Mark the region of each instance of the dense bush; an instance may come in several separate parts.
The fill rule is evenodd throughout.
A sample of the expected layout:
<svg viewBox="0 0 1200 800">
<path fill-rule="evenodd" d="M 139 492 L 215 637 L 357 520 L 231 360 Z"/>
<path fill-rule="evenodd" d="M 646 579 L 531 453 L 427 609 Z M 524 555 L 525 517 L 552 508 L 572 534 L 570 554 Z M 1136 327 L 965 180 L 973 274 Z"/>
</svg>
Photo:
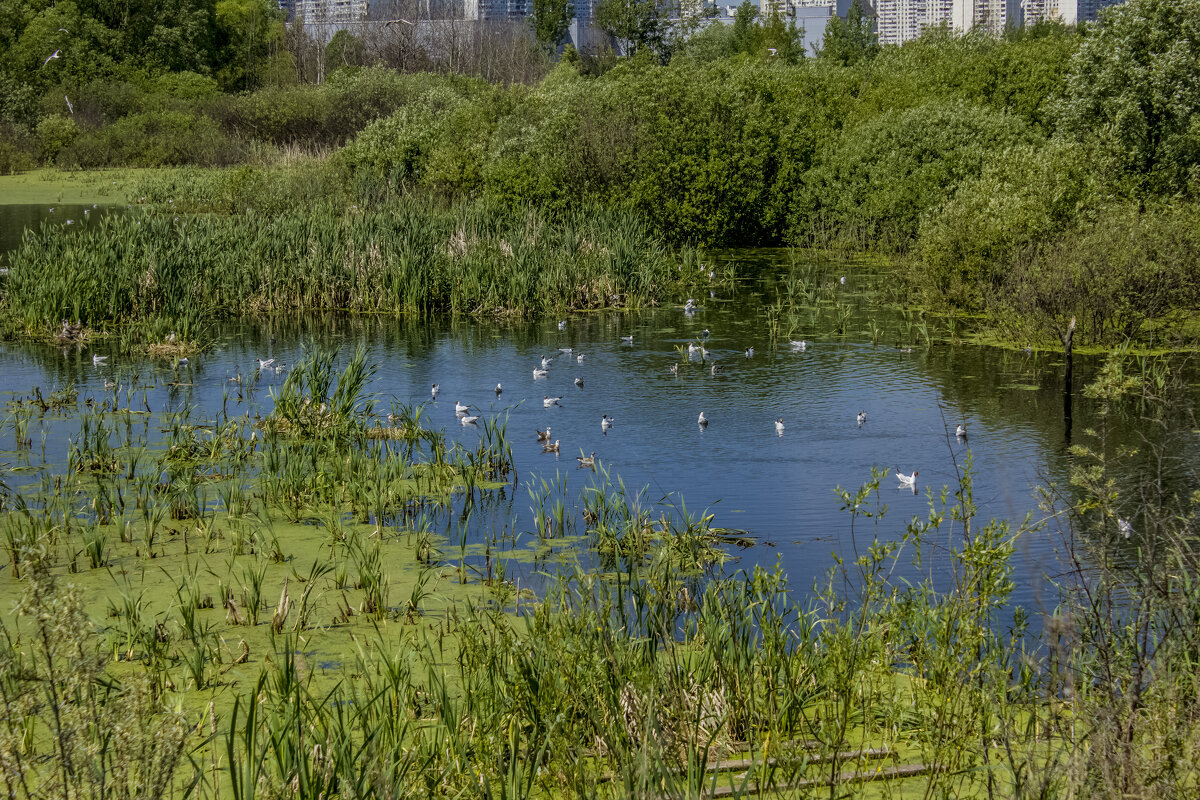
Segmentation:
<svg viewBox="0 0 1200 800">
<path fill-rule="evenodd" d="M 1020 145 L 991 153 L 981 175 L 964 180 L 951 200 L 926 214 L 921 222 L 918 251 L 923 266 L 915 275 L 929 302 L 948 303 L 969 309 L 981 309 L 985 296 L 1000 286 L 1014 261 L 1043 239 L 1056 236 L 1073 227 L 1080 213 L 1094 202 L 1095 175 L 1078 145 L 1062 142 L 1038 143 Z"/>
<path fill-rule="evenodd" d="M 112 125 L 79 137 L 59 154 L 58 163 L 63 166 L 88 168 L 116 165 L 155 167 L 186 164 L 219 165 L 237 163 L 245 154 L 240 144 L 223 133 L 211 118 L 177 111 L 132 113 Z"/>
</svg>

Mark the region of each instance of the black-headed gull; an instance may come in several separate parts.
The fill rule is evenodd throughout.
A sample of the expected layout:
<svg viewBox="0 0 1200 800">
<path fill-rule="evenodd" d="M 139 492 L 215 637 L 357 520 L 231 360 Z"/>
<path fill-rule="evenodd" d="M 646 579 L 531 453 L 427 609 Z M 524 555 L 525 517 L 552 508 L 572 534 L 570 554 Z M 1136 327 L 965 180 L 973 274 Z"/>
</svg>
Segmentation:
<svg viewBox="0 0 1200 800">
<path fill-rule="evenodd" d="M 467 416 L 462 416 L 460 420 L 462 425 L 464 426 L 476 424 L 479 418 L 479 415 L 465 415 Z"/>
<path fill-rule="evenodd" d="M 98 366 L 103 364 L 108 361 L 108 356 L 103 356 L 94 354 L 92 360 L 94 366 Z"/>
<path fill-rule="evenodd" d="M 455 401 L 455 412 L 458 414 L 466 414 L 470 409 L 469 405 L 465 404 Z"/>
<path fill-rule="evenodd" d="M 808 344 L 806 340 L 790 340 L 789 342 L 792 349 L 796 351 L 804 351 L 808 348 Z"/>
<path fill-rule="evenodd" d="M 967 434 L 967 430 L 963 424 L 958 424 L 955 433 L 956 437 L 961 438 L 966 438 Z"/>
<path fill-rule="evenodd" d="M 900 483 L 907 486 L 914 486 L 919 472 L 915 470 L 911 475 L 906 475 L 898 471 L 895 474 Z"/>
<path fill-rule="evenodd" d="M 540 378 L 544 378 L 548 376 L 548 370 L 539 368 L 533 368 L 533 377 L 535 380 Z"/>
<path fill-rule="evenodd" d="M 865 411 L 860 410 L 857 415 L 856 419 L 859 426 L 862 426 L 865 422 L 867 418 Z"/>
<path fill-rule="evenodd" d="M 577 456 L 578 466 L 577 468 L 583 468 L 585 467 L 594 469 L 595 465 L 595 451 L 592 451 L 591 455 L 587 456 Z"/>
<path fill-rule="evenodd" d="M 775 428 L 778 433 L 782 434 L 784 430 L 784 423 L 783 418 L 778 418 L 775 422 Z"/>
<path fill-rule="evenodd" d="M 613 425 L 613 420 L 606 415 L 603 415 L 601 423 L 602 431 L 606 433 Z"/>
<path fill-rule="evenodd" d="M 549 442 L 551 439 L 551 429 L 549 425 L 545 430 L 546 431 L 536 430 L 537 436 L 537 441 L 542 442 Z"/>
<path fill-rule="evenodd" d="M 698 419 L 698 425 L 703 428 L 709 424 L 709 420 L 705 415 L 703 411 L 700 411 Z"/>
<path fill-rule="evenodd" d="M 546 409 L 554 405 L 558 405 L 560 400 L 562 399 L 562 396 L 554 397 L 544 396 L 543 400 L 543 404 Z"/>
<path fill-rule="evenodd" d="M 436 400 L 440 390 L 440 386 L 436 383 L 431 383 L 431 399 Z"/>
<path fill-rule="evenodd" d="M 580 377 L 576 377 L 573 384 L 580 388 L 584 388 L 584 380 Z"/>
<path fill-rule="evenodd" d="M 560 450 L 560 440 L 556 440 L 551 443 L 547 443 L 543 444 L 543 453 L 558 453 Z"/>
<path fill-rule="evenodd" d="M 501 395 L 503 391 L 502 384 L 498 382 L 494 390 L 494 391 L 497 396 Z"/>
</svg>

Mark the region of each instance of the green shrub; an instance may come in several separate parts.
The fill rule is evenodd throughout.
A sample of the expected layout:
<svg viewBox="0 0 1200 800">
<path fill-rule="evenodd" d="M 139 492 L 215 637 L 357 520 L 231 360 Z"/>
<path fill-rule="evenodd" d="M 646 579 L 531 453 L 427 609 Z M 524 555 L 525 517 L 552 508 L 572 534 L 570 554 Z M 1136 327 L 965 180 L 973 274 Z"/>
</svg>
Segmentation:
<svg viewBox="0 0 1200 800">
<path fill-rule="evenodd" d="M 153 167 L 188 164 L 207 165 L 223 165 L 237 163 L 243 155 L 240 145 L 221 132 L 216 122 L 206 117 L 176 111 L 138 113 L 125 117 L 95 133 L 80 137 L 76 144 L 63 150 L 59 159 L 60 165 L 86 168 L 110 165 Z"/>
<path fill-rule="evenodd" d="M 917 249 L 923 266 L 914 273 L 929 302 L 967 309 L 981 308 L 985 296 L 1000 283 L 1019 255 L 1045 238 L 1060 234 L 1075 224 L 1076 217 L 1093 199 L 1094 175 L 1078 145 L 1052 141 L 1035 145 L 1022 145 L 992 154 L 980 176 L 963 180 L 953 198 L 921 219 Z"/>
<path fill-rule="evenodd" d="M 56 160 L 60 152 L 71 145 L 78 136 L 80 132 L 78 127 L 72 119 L 60 116 L 54 116 L 43 119 L 37 126 L 37 136 L 39 151 L 43 162 L 52 163 Z"/>
<path fill-rule="evenodd" d="M 905 250 L 915 241 L 921 214 L 948 201 L 961 181 L 978 176 L 991 154 L 1037 140 L 1026 124 L 1015 116 L 958 101 L 932 103 L 911 109 L 886 112 L 852 129 L 844 131 L 833 146 L 823 152 L 801 193 L 793 213 L 791 239 L 801 241 L 812 236 L 814 231 L 828 226 L 857 247 Z"/>
<path fill-rule="evenodd" d="M 14 142 L 0 134 L 0 174 L 6 175 L 20 172 L 31 169 L 36 165 L 32 156 L 21 148 Z"/>
</svg>

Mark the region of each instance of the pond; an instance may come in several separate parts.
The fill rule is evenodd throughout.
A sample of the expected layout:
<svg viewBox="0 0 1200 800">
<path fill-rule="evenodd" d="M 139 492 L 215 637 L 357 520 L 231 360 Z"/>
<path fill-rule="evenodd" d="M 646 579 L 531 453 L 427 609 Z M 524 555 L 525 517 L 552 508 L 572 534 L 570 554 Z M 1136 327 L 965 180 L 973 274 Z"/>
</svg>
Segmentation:
<svg viewBox="0 0 1200 800">
<path fill-rule="evenodd" d="M 1038 515 L 1035 486 L 1067 483 L 1070 438 L 1100 425 L 1095 404 L 1078 392 L 1095 375 L 1100 359 L 1076 357 L 1073 427 L 1064 420 L 1062 355 L 951 343 L 958 334 L 951 322 L 906 314 L 878 303 L 889 271 L 872 262 L 804 263 L 800 271 L 825 301 L 771 309 L 798 267 L 784 251 L 740 251 L 715 255 L 713 285 L 686 311 L 683 301 L 639 312 L 574 314 L 555 321 L 510 322 L 314 316 L 221 323 L 211 329 L 216 345 L 180 364 L 169 359 L 123 358 L 101 343 L 85 348 L 6 343 L 0 346 L 1 401 L 75 384 L 83 397 L 102 398 L 134 376 L 153 413 L 192 406 L 194 418 L 212 419 L 220 409 L 265 415 L 288 370 L 314 342 L 337 346 L 346 359 L 360 342 L 377 369 L 370 387 L 378 416 L 393 403 L 423 403 L 426 423 L 444 429 L 448 439 L 474 446 L 482 429 L 460 424 L 455 403 L 470 405 L 471 413 L 505 419 L 515 458 L 515 484 L 496 492 L 471 519 L 467 539 L 476 544 L 501 529 L 526 535 L 532 528 L 529 486 L 565 481 L 568 500 L 598 479 L 576 459 L 593 452 L 600 465 L 632 491 L 645 489 L 645 499 L 716 515 L 713 524 L 743 532 L 742 548 L 730 545 L 725 571 L 780 564 L 799 588 L 811 587 L 838 558 L 851 559 L 867 542 L 853 539 L 836 487 L 856 490 L 879 467 L 887 514 L 879 530 L 883 538 L 899 538 L 907 521 L 929 514 L 929 493 L 955 486 L 970 459 L 981 519 L 1006 518 L 1016 526 L 1028 514 Z M 1107 420 L 1111 446 L 1129 444 L 1162 443 L 1162 479 L 1187 481 L 1194 441 L 1183 410 L 1164 427 L 1142 420 L 1143 408 L 1132 406 Z M 1055 604 L 1045 580 L 1057 572 L 1056 534 L 1042 529 L 1022 537 L 1014 560 L 1017 604 L 1046 611 Z M 46 417 L 29 436 L 44 443 L 50 470 L 63 469 L 77 420 Z M 0 437 L 0 460 L 18 464 L 29 457 L 13 451 L 13 427 Z M 525 585 L 537 584 L 548 565 L 542 560 L 523 566 Z M 550 427 L 561 452 L 545 453 L 535 434 Z M 252 389 L 230 381 L 258 373 L 259 361 L 273 360 Z M 897 472 L 917 473 L 916 490 L 897 481 Z M 592 563 L 587 553 L 563 551 L 560 557 Z M 36 470 L 8 483 L 42 480 Z M 544 377 L 534 376 L 544 357 L 550 360 Z M 50 219 L 46 210 L 28 219 Z M 1123 512 L 1137 522 L 1135 507 Z"/>
</svg>

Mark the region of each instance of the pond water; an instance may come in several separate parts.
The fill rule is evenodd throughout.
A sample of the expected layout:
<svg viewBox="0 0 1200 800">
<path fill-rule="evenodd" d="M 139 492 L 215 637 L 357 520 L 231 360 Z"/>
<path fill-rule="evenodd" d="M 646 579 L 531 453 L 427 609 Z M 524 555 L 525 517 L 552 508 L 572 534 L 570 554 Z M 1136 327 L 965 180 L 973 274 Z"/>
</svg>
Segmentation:
<svg viewBox="0 0 1200 800">
<path fill-rule="evenodd" d="M 824 311 L 801 311 L 774 331 L 768 309 L 789 266 L 785 252 L 724 253 L 714 260 L 718 277 L 688 314 L 681 302 L 636 313 L 592 313 L 534 322 L 420 321 L 375 317 L 299 317 L 220 324 L 212 330 L 217 344 L 179 367 L 164 359 L 123 359 L 102 344 L 86 349 L 7 343 L 0 346 L 1 400 L 75 383 L 84 398 L 105 396 L 104 384 L 137 371 L 153 411 L 192 404 L 198 418 L 211 418 L 235 392 L 229 378 L 253 374 L 259 359 L 275 359 L 285 372 L 267 371 L 232 413 L 270 410 L 270 392 L 314 341 L 335 344 L 346 358 L 362 342 L 378 369 L 371 386 L 379 415 L 394 401 L 426 403 L 426 419 L 456 441 L 475 444 L 482 430 L 458 424 L 455 401 L 507 419 L 519 484 L 500 493 L 471 522 L 474 542 L 502 527 L 531 531 L 529 486 L 563 473 L 571 496 L 597 480 L 574 457 L 591 453 L 630 489 L 646 488 L 646 500 L 685 504 L 690 513 L 714 512 L 714 525 L 746 531 L 754 546 L 731 549 L 727 570 L 781 564 L 797 587 L 807 588 L 839 557 L 851 558 L 857 545 L 834 487 L 853 489 L 870 479 L 872 467 L 888 470 L 881 484 L 888 511 L 879 533 L 898 538 L 908 520 L 929 513 L 928 491 L 954 485 L 969 455 L 973 460 L 975 497 L 982 518 L 1003 517 L 1018 523 L 1037 508 L 1034 488 L 1048 481 L 1067 482 L 1069 436 L 1098 425 L 1095 406 L 1077 390 L 1094 376 L 1100 360 L 1077 357 L 1073 425 L 1069 432 L 1064 416 L 1062 355 L 946 343 L 948 328 L 930 319 L 932 344 L 914 330 L 913 318 L 874 303 L 887 272 L 867 263 L 816 264 L 807 272 L 832 300 Z M 1144 445 L 1144 435 L 1166 443 L 1165 480 L 1193 481 L 1194 437 L 1170 435 L 1191 428 L 1186 409 L 1164 428 L 1141 421 L 1142 410 L 1132 405 L 1110 419 L 1113 443 Z M 1045 579 L 1058 571 L 1053 532 L 1042 530 L 1018 542 L 1014 602 L 1037 610 L 1054 606 Z M 63 465 L 75 420 L 42 421 L 51 460 Z M 559 455 L 543 453 L 534 433 L 549 426 L 562 447 Z M 14 462 L 12 429 L 0 430 L 0 461 Z M 895 471 L 918 472 L 916 493 L 896 480 Z M 544 378 L 532 375 L 543 356 L 553 359 Z M 687 344 L 703 342 L 708 354 L 686 355 Z M 835 335 L 830 315 L 844 317 L 845 334 Z M 110 355 L 107 364 L 93 365 L 92 354 Z M 803 351 L 788 344 L 792 337 L 808 341 Z M 543 396 L 561 397 L 559 404 L 544 408 Z M 615 420 L 610 431 L 601 430 L 603 414 Z M 965 440 L 954 435 L 959 423 L 968 429 Z M 437 400 L 429 398 L 433 382 L 441 387 Z M 544 565 L 529 565 L 528 580 Z"/>
</svg>

